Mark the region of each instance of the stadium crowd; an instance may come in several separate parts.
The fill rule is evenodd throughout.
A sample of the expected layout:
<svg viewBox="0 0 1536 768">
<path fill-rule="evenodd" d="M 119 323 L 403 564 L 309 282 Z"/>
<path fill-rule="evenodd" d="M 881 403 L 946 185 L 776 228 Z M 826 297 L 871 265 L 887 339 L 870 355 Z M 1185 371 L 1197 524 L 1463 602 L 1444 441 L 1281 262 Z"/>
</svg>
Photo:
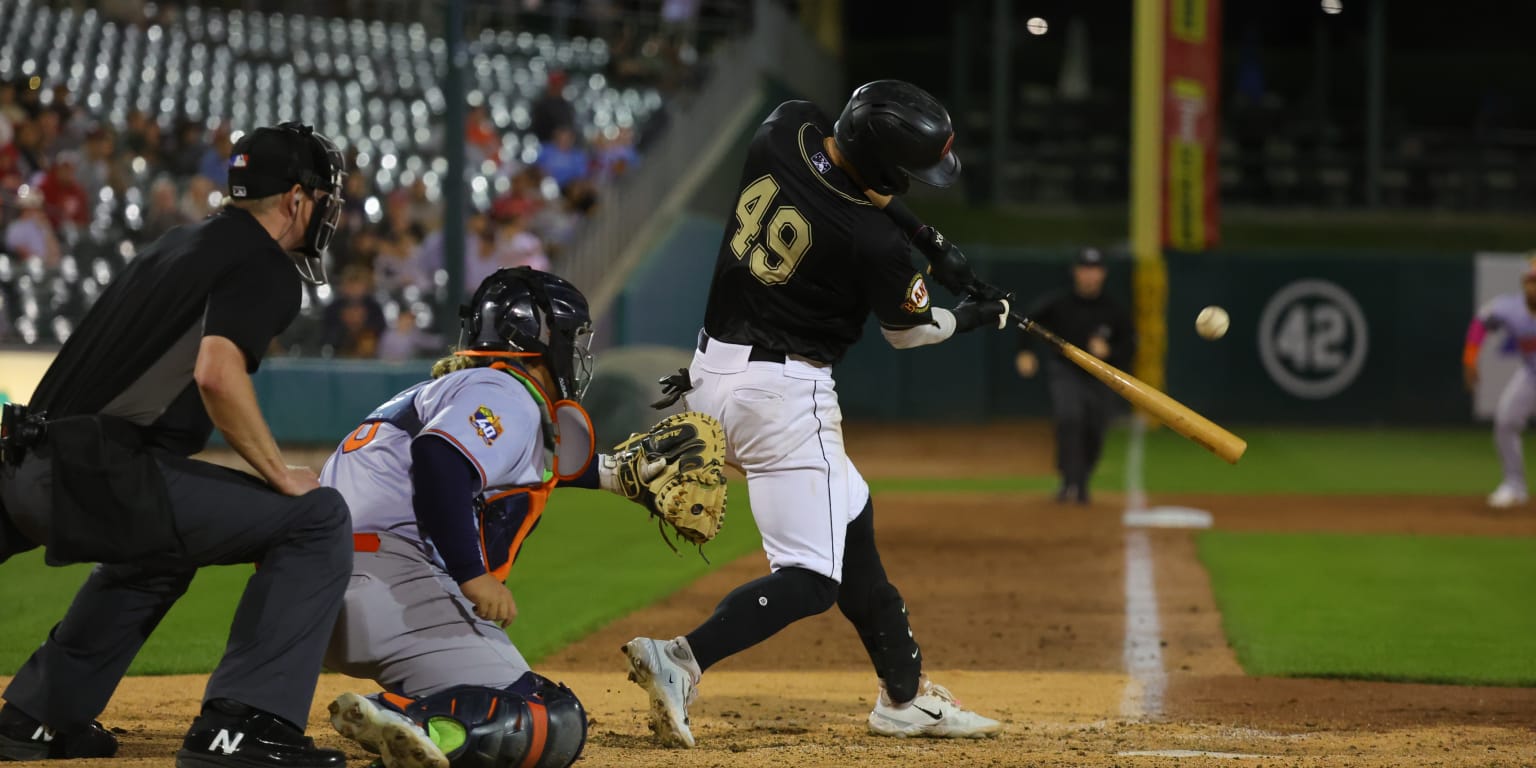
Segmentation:
<svg viewBox="0 0 1536 768">
<path fill-rule="evenodd" d="M 121 130 L 96 119 L 62 86 L 44 89 L 36 80 L 0 83 L 0 230 L 4 232 L 2 252 L 23 270 L 35 259 L 45 275 L 57 273 L 72 247 L 88 234 L 93 205 L 127 196 L 135 179 L 149 179 L 142 205 L 126 208 L 127 240 L 138 246 L 152 241 L 173 228 L 209 216 L 223 201 L 235 128 L 224 122 L 179 121 L 168 132 L 161 121 L 138 111 L 130 112 Z M 471 168 L 490 160 L 507 180 L 506 191 L 471 213 L 467 221 L 464 284 L 469 291 L 496 268 L 523 265 L 559 272 L 561 258 L 596 205 L 599 187 L 619 178 L 638 161 L 633 127 L 610 126 L 584 142 L 574 106 L 563 95 L 567 77 L 555 70 L 542 97 L 532 105 L 533 130 L 541 145 L 532 163 L 503 152 L 502 138 L 483 105 L 470 109 L 464 140 Z M 424 347 L 436 344 L 407 307 L 386 322 L 385 298 L 413 288 L 413 295 L 430 294 L 445 282 L 443 216 L 438 192 L 419 177 L 384 194 L 355 164 L 356 152 L 350 152 L 344 212 L 329 264 L 335 285 L 320 296 L 332 299 L 323 311 L 323 350 L 336 356 L 399 358 L 428 353 Z M 14 341 L 11 330 L 0 312 L 0 343 Z"/>
</svg>

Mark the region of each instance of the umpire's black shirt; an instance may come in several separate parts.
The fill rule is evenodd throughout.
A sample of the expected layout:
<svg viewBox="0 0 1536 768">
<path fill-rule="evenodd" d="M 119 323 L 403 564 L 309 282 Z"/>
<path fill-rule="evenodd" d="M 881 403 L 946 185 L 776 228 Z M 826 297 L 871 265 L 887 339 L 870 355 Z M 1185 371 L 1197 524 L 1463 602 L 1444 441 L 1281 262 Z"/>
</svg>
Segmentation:
<svg viewBox="0 0 1536 768">
<path fill-rule="evenodd" d="M 1054 332 L 1068 342 L 1087 351 L 1090 338 L 1102 337 L 1109 346 L 1108 363 L 1125 370 L 1133 360 L 1135 346 L 1135 338 L 1129 316 L 1120 305 L 1102 293 L 1092 298 L 1085 298 L 1069 288 L 1048 295 L 1033 305 L 1028 317 Z M 1056 372 L 1067 371 L 1084 373 L 1057 351 L 1053 350 L 1047 361 Z M 1028 350 L 1034 341 L 1034 336 L 1020 331 L 1020 351 Z"/>
<path fill-rule="evenodd" d="M 116 415 L 142 427 L 145 444 L 184 456 L 203 450 L 213 428 L 192 375 L 202 337 L 225 336 L 244 352 L 248 372 L 254 372 L 273 338 L 290 324 L 300 307 L 301 285 L 291 259 L 250 213 L 228 206 L 202 222 L 172 230 L 144 250 L 109 285 L 64 345 L 39 384 L 29 405 L 53 418 L 92 414 Z"/>
</svg>

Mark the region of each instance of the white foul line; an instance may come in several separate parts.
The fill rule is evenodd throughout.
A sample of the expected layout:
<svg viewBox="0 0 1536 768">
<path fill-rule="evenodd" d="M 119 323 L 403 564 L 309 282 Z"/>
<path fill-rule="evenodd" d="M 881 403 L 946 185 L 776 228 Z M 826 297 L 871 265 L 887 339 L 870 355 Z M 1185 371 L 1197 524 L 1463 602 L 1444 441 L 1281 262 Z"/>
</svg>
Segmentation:
<svg viewBox="0 0 1536 768">
<path fill-rule="evenodd" d="M 1155 719 L 1161 716 L 1167 679 L 1161 652 L 1162 639 L 1153 568 L 1150 535 L 1145 528 L 1134 527 L 1125 529 L 1125 592 L 1126 596 L 1124 654 L 1125 667 L 1130 679 L 1124 691 L 1121 706 L 1121 716 L 1134 719 Z M 1133 415 L 1128 451 L 1126 492 L 1127 512 L 1138 511 L 1144 506 L 1142 476 L 1142 455 L 1145 428 L 1139 416 Z"/>
</svg>

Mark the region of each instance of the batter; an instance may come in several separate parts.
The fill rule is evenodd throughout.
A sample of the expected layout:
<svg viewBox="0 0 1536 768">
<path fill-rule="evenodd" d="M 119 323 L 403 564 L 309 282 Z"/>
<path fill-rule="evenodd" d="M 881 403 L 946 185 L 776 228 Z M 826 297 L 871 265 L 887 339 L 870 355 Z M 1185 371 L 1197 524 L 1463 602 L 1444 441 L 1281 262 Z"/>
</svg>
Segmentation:
<svg viewBox="0 0 1536 768">
<path fill-rule="evenodd" d="M 1482 343 L 1489 332 L 1504 330 L 1508 345 L 1515 349 L 1521 363 L 1500 396 L 1494 420 L 1494 440 L 1502 465 L 1502 482 L 1488 497 L 1487 504 L 1494 508 L 1508 508 L 1523 505 L 1528 502 L 1528 490 L 1523 457 L 1522 434 L 1536 406 L 1536 258 L 1533 258 L 1522 279 L 1523 292 L 1500 295 L 1487 302 L 1472 319 L 1467 332 L 1463 358 L 1464 372 L 1469 389 L 1475 389 L 1479 376 L 1478 363 Z"/>
<path fill-rule="evenodd" d="M 624 646 L 632 677 L 651 697 L 652 728 L 668 746 L 694 746 L 686 711 L 704 671 L 794 622 L 837 605 L 857 630 L 881 682 L 868 728 L 880 735 L 967 737 L 997 733 L 1000 723 L 963 709 L 946 689 L 927 680 L 901 595 L 888 579 L 876 547 L 870 489 L 846 455 L 832 367 L 857 340 L 871 312 L 896 348 L 933 344 L 984 325 L 1001 326 L 1008 304 L 1000 300 L 965 301 L 953 311 L 932 307 L 927 284 L 910 262 L 910 240 L 881 208 L 908 187 L 908 177 L 945 187 L 958 177 L 960 162 L 950 151 L 953 133 L 948 113 L 932 96 L 907 82 L 879 81 L 857 89 L 836 124 L 808 101 L 785 102 L 761 125 L 752 141 L 716 265 L 704 325 L 684 388 L 689 408 L 715 416 L 725 427 L 728 462 L 743 469 L 771 573 L 728 594 L 705 623 L 672 641 L 638 637 Z"/>
</svg>

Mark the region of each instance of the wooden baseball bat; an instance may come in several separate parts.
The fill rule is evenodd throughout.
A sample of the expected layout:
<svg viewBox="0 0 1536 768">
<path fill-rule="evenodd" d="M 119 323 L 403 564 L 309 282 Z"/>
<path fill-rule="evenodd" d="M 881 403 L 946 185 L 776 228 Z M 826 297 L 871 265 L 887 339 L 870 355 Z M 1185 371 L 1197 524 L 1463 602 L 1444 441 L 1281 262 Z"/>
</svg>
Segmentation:
<svg viewBox="0 0 1536 768">
<path fill-rule="evenodd" d="M 1072 344 L 1035 322 L 1017 313 L 1011 313 L 1010 317 L 1024 330 L 1045 340 L 1057 348 L 1072 362 L 1092 375 L 1129 402 L 1143 409 L 1180 434 L 1210 451 L 1232 465 L 1246 452 L 1247 442 L 1159 390 Z"/>
</svg>

